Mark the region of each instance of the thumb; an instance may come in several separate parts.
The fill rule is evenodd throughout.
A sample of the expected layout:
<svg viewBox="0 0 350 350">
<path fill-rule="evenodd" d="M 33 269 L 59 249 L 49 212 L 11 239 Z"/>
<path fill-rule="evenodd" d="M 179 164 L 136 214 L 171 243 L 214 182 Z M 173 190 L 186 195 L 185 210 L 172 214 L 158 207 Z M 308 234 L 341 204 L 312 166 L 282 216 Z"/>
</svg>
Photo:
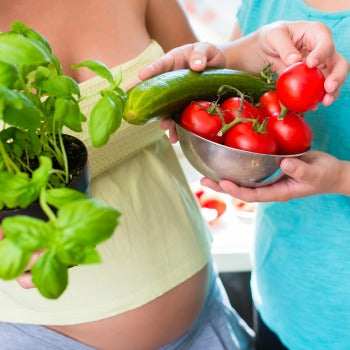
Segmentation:
<svg viewBox="0 0 350 350">
<path fill-rule="evenodd" d="M 307 163 L 299 159 L 295 158 L 284 158 L 281 163 L 280 166 L 282 171 L 287 175 L 297 180 L 302 181 L 308 182 L 314 177 L 313 174 L 312 167 Z"/>
<path fill-rule="evenodd" d="M 203 42 L 200 42 L 193 44 L 193 47 L 189 57 L 189 64 L 191 69 L 197 71 L 201 71 L 208 67 L 225 67 L 226 63 L 225 57 L 222 51 L 217 47 L 212 44 Z"/>
</svg>

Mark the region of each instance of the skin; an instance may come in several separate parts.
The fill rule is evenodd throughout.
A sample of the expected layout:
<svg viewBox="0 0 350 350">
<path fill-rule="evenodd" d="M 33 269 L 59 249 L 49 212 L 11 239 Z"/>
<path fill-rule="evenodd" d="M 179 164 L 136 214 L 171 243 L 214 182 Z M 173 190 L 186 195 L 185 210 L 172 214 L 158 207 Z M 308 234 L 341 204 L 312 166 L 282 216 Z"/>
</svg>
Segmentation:
<svg viewBox="0 0 350 350">
<path fill-rule="evenodd" d="M 235 29 L 234 36 L 236 40 L 219 47 L 205 43 L 184 46 L 171 51 L 141 71 L 139 75 L 141 79 L 145 79 L 153 75 L 174 69 L 189 67 L 194 70 L 200 71 L 207 67 L 226 67 L 246 71 L 260 72 L 268 63 L 272 63 L 272 67 L 278 75 L 288 66 L 303 59 L 309 67 L 317 67 L 321 68 L 326 78 L 324 87 L 326 92 L 322 102 L 325 106 L 329 105 L 339 96 L 340 88 L 344 82 L 349 71 L 349 63 L 335 49 L 330 30 L 323 23 L 301 21 L 297 23 L 289 22 L 278 22 L 261 27 L 258 31 L 243 38 L 238 38 L 239 30 Z M 202 178 L 201 184 L 219 192 L 226 193 L 236 198 L 249 202 L 282 201 L 324 193 L 334 193 L 350 195 L 350 185 L 347 180 L 350 176 L 350 162 L 340 160 L 326 153 L 313 151 L 299 159 L 291 158 L 283 159 L 280 165 L 282 171 L 288 176 L 269 186 L 255 189 L 241 187 L 231 182 L 223 180 L 218 183 L 208 178 Z M 177 142 L 177 137 L 173 122 L 169 119 L 165 119 L 162 124 L 163 129 L 169 129 L 171 142 Z M 246 52 L 255 52 L 256 54 L 245 57 Z"/>
<path fill-rule="evenodd" d="M 71 71 L 70 66 L 86 59 L 98 59 L 112 67 L 138 56 L 150 43 L 152 38 L 158 41 L 166 51 L 176 46 L 195 41 L 195 37 L 177 1 L 173 0 L 103 0 L 47 1 L 43 0 L 29 1 L 25 0 L 9 1 L 0 0 L 0 5 L 5 9 L 0 20 L 0 31 L 9 30 L 12 21 L 19 20 L 43 34 L 49 41 L 62 63 L 65 72 L 80 82 L 93 76 L 88 70 Z M 205 267 L 187 280 L 158 298 L 140 307 L 106 319 L 83 324 L 64 326 L 50 326 L 50 328 L 98 349 L 123 349 L 155 349 L 174 340 L 185 332 L 195 320 L 202 306 L 206 291 L 209 267 Z M 23 288 L 32 288 L 31 273 L 27 273 L 17 280 Z M 33 256 L 28 271 L 32 266 L 40 252 Z"/>
</svg>

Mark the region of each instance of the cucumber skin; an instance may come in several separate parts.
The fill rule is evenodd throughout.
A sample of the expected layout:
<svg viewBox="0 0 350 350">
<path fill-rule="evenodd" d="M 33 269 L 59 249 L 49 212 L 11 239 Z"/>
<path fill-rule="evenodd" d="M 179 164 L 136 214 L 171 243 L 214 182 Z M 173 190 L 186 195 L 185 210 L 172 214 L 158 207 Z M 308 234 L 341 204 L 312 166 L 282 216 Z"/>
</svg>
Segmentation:
<svg viewBox="0 0 350 350">
<path fill-rule="evenodd" d="M 186 105 L 193 101 L 205 100 L 214 101 L 217 99 L 217 91 L 221 85 L 230 85 L 250 96 L 256 101 L 265 92 L 272 89 L 271 84 L 268 84 L 266 80 L 258 74 L 238 71 L 229 69 L 207 69 L 202 72 L 196 72 L 189 69 L 182 69 L 161 74 L 144 81 L 133 87 L 127 92 L 127 96 L 123 110 L 123 118 L 129 123 L 139 125 L 144 124 L 157 118 L 172 116 L 182 111 Z M 226 97 L 237 95 L 233 92 L 224 96 Z"/>
</svg>

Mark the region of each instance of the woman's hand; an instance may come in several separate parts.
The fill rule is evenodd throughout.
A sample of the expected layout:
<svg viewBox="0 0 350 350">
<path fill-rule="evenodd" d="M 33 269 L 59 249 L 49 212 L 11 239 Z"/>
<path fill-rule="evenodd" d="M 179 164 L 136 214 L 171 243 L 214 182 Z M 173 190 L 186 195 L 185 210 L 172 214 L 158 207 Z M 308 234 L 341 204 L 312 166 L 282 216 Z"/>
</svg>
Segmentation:
<svg viewBox="0 0 350 350">
<path fill-rule="evenodd" d="M 35 288 L 35 286 L 32 282 L 32 276 L 30 272 L 31 267 L 33 266 L 43 252 L 39 251 L 33 254 L 31 259 L 26 269 L 26 272 L 18 278 L 17 277 L 17 281 L 21 287 L 26 289 Z M 4 235 L 0 226 L 0 240 L 4 238 Z"/>
<path fill-rule="evenodd" d="M 201 179 L 201 184 L 219 192 L 227 193 L 236 198 L 249 202 L 270 202 L 287 201 L 292 199 L 326 193 L 337 193 L 350 195 L 350 187 L 348 179 L 350 178 L 350 162 L 340 160 L 324 152 L 312 151 L 304 155 L 301 159 L 293 158 L 284 158 L 280 165 L 282 171 L 286 176 L 274 184 L 258 188 L 249 188 L 241 187 L 229 181 L 223 180 L 218 183 L 207 178 Z"/>
<path fill-rule="evenodd" d="M 292 64 L 303 60 L 310 67 L 316 67 L 320 68 L 326 78 L 325 85 L 326 94 L 322 102 L 326 106 L 330 105 L 339 95 L 340 87 L 344 82 L 349 71 L 349 63 L 343 56 L 336 52 L 331 31 L 325 24 L 318 22 L 304 21 L 294 22 L 280 21 L 262 27 L 258 30 L 256 39 L 258 48 L 257 55 L 252 55 L 252 58 L 260 56 L 262 60 L 255 70 L 260 71 L 262 66 L 271 63 L 274 70 L 279 74 L 287 67 Z M 253 63 L 248 60 L 243 60 L 244 64 L 252 65 L 245 68 L 249 70 L 254 69 Z"/>
<path fill-rule="evenodd" d="M 139 72 L 139 79 L 145 80 L 151 77 L 168 71 L 186 68 L 190 68 L 195 71 L 202 71 L 208 67 L 225 67 L 226 63 L 226 60 L 222 50 L 212 44 L 199 42 L 199 43 L 185 45 L 177 48 L 173 49 L 160 58 L 151 63 Z M 161 127 L 165 130 L 169 130 L 169 139 L 171 143 L 176 143 L 178 139 L 176 131 L 175 124 L 171 118 L 165 118 L 161 120 Z"/>
<path fill-rule="evenodd" d="M 201 71 L 208 67 L 226 67 L 246 71 L 259 72 L 268 64 L 272 64 L 272 69 L 279 74 L 288 66 L 299 61 L 305 61 L 309 67 L 317 67 L 321 69 L 325 77 L 325 87 L 326 93 L 322 102 L 326 106 L 330 105 L 339 95 L 340 87 L 344 82 L 349 71 L 349 64 L 345 58 L 335 51 L 331 30 L 325 25 L 319 22 L 303 21 L 292 22 L 280 21 L 262 27 L 254 33 L 219 47 L 208 43 L 198 43 L 185 45 L 172 50 L 143 69 L 139 73 L 139 79 L 144 80 L 161 73 L 182 68 L 190 68 L 196 71 Z M 177 142 L 177 137 L 173 122 L 165 119 L 161 124 L 164 129 L 170 129 L 170 136 L 171 142 Z"/>
</svg>

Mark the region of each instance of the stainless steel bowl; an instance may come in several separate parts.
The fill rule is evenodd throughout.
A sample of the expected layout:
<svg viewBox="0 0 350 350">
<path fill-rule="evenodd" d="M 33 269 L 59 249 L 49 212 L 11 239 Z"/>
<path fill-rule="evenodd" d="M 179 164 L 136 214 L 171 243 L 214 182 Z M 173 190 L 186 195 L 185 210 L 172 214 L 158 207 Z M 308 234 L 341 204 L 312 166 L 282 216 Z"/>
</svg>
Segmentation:
<svg viewBox="0 0 350 350">
<path fill-rule="evenodd" d="M 273 155 L 250 152 L 232 148 L 205 139 L 183 128 L 178 124 L 176 124 L 177 131 L 181 148 L 184 154 L 193 167 L 203 175 L 216 181 L 224 180 L 228 180 L 241 186 L 254 188 L 265 186 L 277 181 L 284 175 L 281 171 L 279 165 L 282 159 L 288 157 L 300 157 L 307 152 L 291 155 Z"/>
</svg>

